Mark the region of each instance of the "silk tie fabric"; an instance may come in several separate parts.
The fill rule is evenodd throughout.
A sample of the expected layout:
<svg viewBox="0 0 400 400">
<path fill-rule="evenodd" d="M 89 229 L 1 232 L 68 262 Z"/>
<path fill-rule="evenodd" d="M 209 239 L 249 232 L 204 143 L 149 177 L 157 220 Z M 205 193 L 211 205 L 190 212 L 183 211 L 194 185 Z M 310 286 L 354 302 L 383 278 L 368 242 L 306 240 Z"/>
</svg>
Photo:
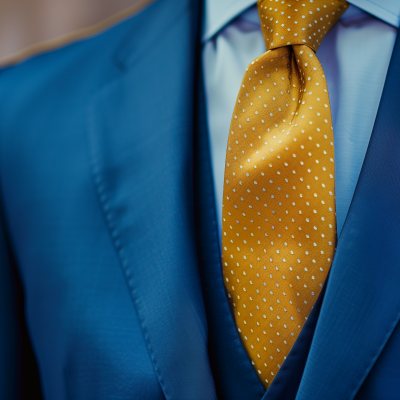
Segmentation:
<svg viewBox="0 0 400 400">
<path fill-rule="evenodd" d="M 222 226 L 223 270 L 226 289 L 240 337 L 265 389 L 272 382 L 299 334 L 319 294 L 330 268 L 336 245 L 336 227 L 334 185 L 335 180 L 333 134 L 328 92 L 323 70 L 315 54 L 323 38 L 349 5 L 344 0 L 291 0 L 287 1 L 258 0 L 258 9 L 267 52 L 251 62 L 245 73 L 233 113 L 226 155 Z"/>
</svg>

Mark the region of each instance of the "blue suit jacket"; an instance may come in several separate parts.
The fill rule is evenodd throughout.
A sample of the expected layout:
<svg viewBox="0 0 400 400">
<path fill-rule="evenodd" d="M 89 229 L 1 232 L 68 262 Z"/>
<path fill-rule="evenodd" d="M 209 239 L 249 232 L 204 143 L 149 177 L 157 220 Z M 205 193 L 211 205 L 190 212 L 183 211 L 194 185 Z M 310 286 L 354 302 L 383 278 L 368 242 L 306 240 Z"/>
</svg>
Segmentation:
<svg viewBox="0 0 400 400">
<path fill-rule="evenodd" d="M 200 70 L 198 30 L 201 4 L 188 0 L 159 0 L 140 13 L 97 36 L 33 58 L 21 64 L 3 69 L 0 74 L 0 180 L 2 229 L 0 239 L 0 399 L 24 398 L 22 377 L 28 375 L 23 364 L 23 321 L 19 318 L 23 291 L 26 326 L 38 366 L 42 392 L 45 399 L 109 399 L 228 400 L 400 399 L 400 199 L 400 79 L 400 41 L 395 46 L 376 123 L 354 198 L 343 230 L 327 284 L 286 362 L 265 394 L 238 338 L 224 293 L 217 236 L 212 181 Z M 22 287 L 14 276 L 17 269 Z"/>
</svg>

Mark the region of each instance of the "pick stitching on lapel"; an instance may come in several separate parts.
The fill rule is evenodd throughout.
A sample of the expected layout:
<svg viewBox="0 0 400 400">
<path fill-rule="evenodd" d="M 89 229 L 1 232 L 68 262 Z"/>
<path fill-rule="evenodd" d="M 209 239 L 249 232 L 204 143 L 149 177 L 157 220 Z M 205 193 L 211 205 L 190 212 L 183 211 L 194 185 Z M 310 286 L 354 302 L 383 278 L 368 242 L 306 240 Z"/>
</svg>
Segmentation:
<svg viewBox="0 0 400 400">
<path fill-rule="evenodd" d="M 207 353 L 207 327 L 199 277 L 193 216 L 193 107 L 197 16 L 196 1 L 159 0 L 135 18 L 132 31 L 116 57 L 124 73 L 95 94 L 89 113 L 89 142 L 94 180 L 100 203 L 136 308 L 155 371 L 166 398 L 172 400 L 217 399 Z"/>
<path fill-rule="evenodd" d="M 377 117 L 366 156 L 352 202 L 338 245 L 315 333 L 305 370 L 296 400 L 317 399 L 353 399 L 382 350 L 400 318 L 400 298 L 399 294 L 400 280 L 400 134 L 400 114 L 397 108 L 400 103 L 400 37 L 398 36 L 394 49 Z"/>
</svg>

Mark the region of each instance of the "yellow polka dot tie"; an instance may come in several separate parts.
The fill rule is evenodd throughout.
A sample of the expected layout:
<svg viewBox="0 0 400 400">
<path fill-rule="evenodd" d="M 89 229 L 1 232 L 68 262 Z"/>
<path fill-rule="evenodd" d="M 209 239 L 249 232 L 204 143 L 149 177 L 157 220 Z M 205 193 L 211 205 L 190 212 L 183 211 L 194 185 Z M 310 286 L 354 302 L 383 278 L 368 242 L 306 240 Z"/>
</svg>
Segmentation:
<svg viewBox="0 0 400 400">
<path fill-rule="evenodd" d="M 292 347 L 313 306 L 325 280 L 333 258 L 336 242 L 336 219 L 335 215 L 333 134 L 327 85 L 322 67 L 315 54 L 323 38 L 348 7 L 347 2 L 342 0 L 258 0 L 258 8 L 267 52 L 256 59 L 246 69 L 233 114 L 227 148 L 223 208 L 223 269 L 225 284 L 237 327 L 244 346 L 265 388 L 271 383 Z"/>
</svg>

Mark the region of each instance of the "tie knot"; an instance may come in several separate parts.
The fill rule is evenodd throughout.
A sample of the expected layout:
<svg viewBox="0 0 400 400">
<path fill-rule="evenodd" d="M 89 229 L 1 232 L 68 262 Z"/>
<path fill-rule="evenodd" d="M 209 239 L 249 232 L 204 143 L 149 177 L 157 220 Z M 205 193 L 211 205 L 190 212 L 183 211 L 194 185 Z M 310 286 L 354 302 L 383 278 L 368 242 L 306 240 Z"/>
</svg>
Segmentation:
<svg viewBox="0 0 400 400">
<path fill-rule="evenodd" d="M 258 0 L 258 9 L 261 23 L 261 27 L 266 45 L 267 50 L 288 45 L 308 45 L 312 50 L 316 51 L 327 33 L 333 26 L 348 7 L 347 1 L 343 0 Z"/>
</svg>

